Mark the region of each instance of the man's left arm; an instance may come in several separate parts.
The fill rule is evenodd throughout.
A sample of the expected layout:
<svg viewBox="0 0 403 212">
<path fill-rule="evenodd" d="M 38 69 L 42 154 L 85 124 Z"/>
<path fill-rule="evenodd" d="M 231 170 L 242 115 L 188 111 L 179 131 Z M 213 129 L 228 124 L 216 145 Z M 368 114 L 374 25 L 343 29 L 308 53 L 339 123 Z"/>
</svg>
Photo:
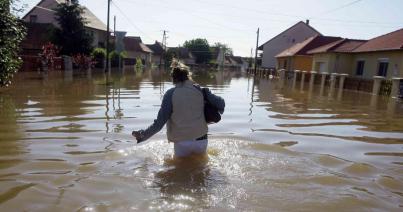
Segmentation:
<svg viewBox="0 0 403 212">
<path fill-rule="evenodd" d="M 162 101 L 161 107 L 158 113 L 157 117 L 151 125 L 146 129 L 145 130 L 133 131 L 132 135 L 136 137 L 138 143 L 142 142 L 148 139 L 155 134 L 160 131 L 169 119 L 171 117 L 172 111 L 172 97 L 174 89 L 169 89 L 165 94 Z"/>
</svg>

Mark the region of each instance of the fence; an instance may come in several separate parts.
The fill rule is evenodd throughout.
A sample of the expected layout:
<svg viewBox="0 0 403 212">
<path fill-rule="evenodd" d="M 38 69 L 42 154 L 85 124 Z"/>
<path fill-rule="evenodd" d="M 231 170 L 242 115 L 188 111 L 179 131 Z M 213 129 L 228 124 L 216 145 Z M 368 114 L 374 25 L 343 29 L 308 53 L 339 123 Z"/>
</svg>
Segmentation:
<svg viewBox="0 0 403 212">
<path fill-rule="evenodd" d="M 21 55 L 22 61 L 23 61 L 20 71 L 39 71 L 44 68 L 43 67 L 41 63 L 41 57 L 37 56 L 25 55 Z M 50 64 L 45 65 L 48 70 L 62 70 L 64 69 L 63 64 L 63 59 L 60 57 L 55 57 L 54 60 L 53 64 L 49 63 Z"/>
</svg>

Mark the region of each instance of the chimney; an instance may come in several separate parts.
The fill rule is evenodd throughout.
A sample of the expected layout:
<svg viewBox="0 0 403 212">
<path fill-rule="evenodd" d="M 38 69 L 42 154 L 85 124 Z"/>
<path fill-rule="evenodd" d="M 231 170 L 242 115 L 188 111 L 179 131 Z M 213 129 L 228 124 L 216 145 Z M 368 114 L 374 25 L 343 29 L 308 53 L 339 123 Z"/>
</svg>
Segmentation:
<svg viewBox="0 0 403 212">
<path fill-rule="evenodd" d="M 306 22 L 307 25 L 309 25 L 309 19 L 307 19 Z"/>
</svg>

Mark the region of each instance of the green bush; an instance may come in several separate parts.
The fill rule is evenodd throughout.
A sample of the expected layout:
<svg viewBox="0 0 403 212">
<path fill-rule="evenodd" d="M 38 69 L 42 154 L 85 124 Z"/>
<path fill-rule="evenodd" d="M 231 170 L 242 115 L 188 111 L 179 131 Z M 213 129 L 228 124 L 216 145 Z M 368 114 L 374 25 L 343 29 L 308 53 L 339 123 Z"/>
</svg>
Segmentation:
<svg viewBox="0 0 403 212">
<path fill-rule="evenodd" d="M 140 58 L 136 58 L 135 70 L 138 71 L 142 70 L 143 68 L 143 64 L 141 59 Z"/>
<path fill-rule="evenodd" d="M 109 56 L 111 65 L 111 67 L 118 67 L 119 65 L 119 59 L 120 55 L 115 51 L 111 51 L 113 52 L 110 52 Z"/>
<path fill-rule="evenodd" d="M 18 53 L 20 42 L 25 38 L 26 32 L 25 28 L 18 18 L 13 15 L 10 11 L 11 0 L 1 0 L 0 3 L 0 67 L 0 86 L 8 86 L 11 82 L 12 76 L 16 73 L 20 66 L 22 62 L 21 58 L 19 58 Z"/>
<path fill-rule="evenodd" d="M 96 63 L 95 66 L 97 68 L 104 68 L 104 61 L 106 57 L 106 50 L 103 48 L 96 48 L 92 51 L 91 56 L 95 62 Z"/>
<path fill-rule="evenodd" d="M 111 51 L 113 52 L 110 52 L 109 56 L 111 64 L 111 67 L 118 67 L 119 65 L 119 58 L 120 58 L 122 63 L 123 63 L 123 59 L 127 57 L 127 52 L 124 51 L 119 54 L 115 51 Z"/>
</svg>

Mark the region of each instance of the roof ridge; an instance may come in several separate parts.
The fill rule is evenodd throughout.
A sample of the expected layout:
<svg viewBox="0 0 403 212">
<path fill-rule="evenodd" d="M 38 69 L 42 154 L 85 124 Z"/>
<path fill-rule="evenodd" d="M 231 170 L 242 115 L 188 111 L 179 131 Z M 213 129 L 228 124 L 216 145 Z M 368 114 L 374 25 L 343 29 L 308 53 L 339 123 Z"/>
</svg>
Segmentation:
<svg viewBox="0 0 403 212">
<path fill-rule="evenodd" d="M 397 32 L 399 31 L 403 31 L 403 28 L 400 28 L 400 29 L 387 33 L 373 38 L 369 40 L 372 40 L 384 37 Z"/>
<path fill-rule="evenodd" d="M 304 21 L 300 21 L 295 24 L 291 26 L 285 30 L 281 32 L 264 43 L 259 46 L 258 48 L 259 50 L 261 46 L 262 47 L 269 42 L 278 37 L 282 34 L 288 31 L 299 24 L 303 24 L 311 29 L 317 33 L 319 33 L 316 35 L 320 35 L 324 36 L 321 33 L 314 28 L 308 24 L 307 25 Z"/>
</svg>

